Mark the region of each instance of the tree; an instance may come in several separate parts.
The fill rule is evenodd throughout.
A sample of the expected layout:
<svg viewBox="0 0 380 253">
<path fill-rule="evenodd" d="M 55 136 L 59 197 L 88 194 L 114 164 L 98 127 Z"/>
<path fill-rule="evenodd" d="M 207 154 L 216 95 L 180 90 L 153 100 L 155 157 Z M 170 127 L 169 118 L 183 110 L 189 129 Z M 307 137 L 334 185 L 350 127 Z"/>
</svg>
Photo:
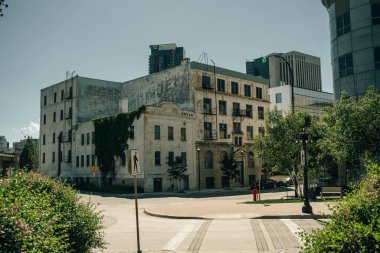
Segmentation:
<svg viewBox="0 0 380 253">
<path fill-rule="evenodd" d="M 367 166 L 368 172 L 367 178 L 360 183 L 358 188 L 348 195 L 344 202 L 337 203 L 332 206 L 333 213 L 330 217 L 330 222 L 326 223 L 323 228 L 315 230 L 310 234 L 302 233 L 305 243 L 304 252 L 308 253 L 341 252 L 353 253 L 360 252 L 380 252 L 380 225 L 379 221 L 380 217 L 380 166 L 375 164 L 371 164 Z"/>
<path fill-rule="evenodd" d="M 299 197 L 298 180 L 298 176 L 300 173 L 300 152 L 301 148 L 300 143 L 297 143 L 297 135 L 301 132 L 303 128 L 307 128 L 307 131 L 311 131 L 310 126 L 312 121 L 312 117 L 310 114 L 302 112 L 297 112 L 293 114 L 289 114 L 284 117 L 278 114 L 275 109 L 267 114 L 266 123 L 266 135 L 256 137 L 254 141 L 254 148 L 256 156 L 262 160 L 263 164 L 266 164 L 267 167 L 272 168 L 273 172 L 280 173 L 286 173 L 290 175 L 295 185 L 295 196 Z"/>
<path fill-rule="evenodd" d="M 229 154 L 231 155 L 225 154 L 223 157 L 222 161 L 220 162 L 221 164 L 221 169 L 223 173 L 224 176 L 228 177 L 229 186 L 230 185 L 231 185 L 230 181 L 236 177 L 238 173 L 238 169 L 237 166 L 236 161 L 234 158 L 233 153 Z"/>
<path fill-rule="evenodd" d="M 20 156 L 19 167 L 24 169 L 29 172 L 30 171 L 37 171 L 38 167 L 38 157 L 35 144 L 32 138 L 28 137 L 25 141 L 25 145 L 22 151 Z"/>
<path fill-rule="evenodd" d="M 173 161 L 168 159 L 167 165 L 168 163 L 169 167 L 167 171 L 171 180 L 179 182 L 178 183 L 178 188 L 181 193 L 182 191 L 182 181 L 185 175 L 187 168 L 186 160 L 181 156 L 176 156 Z"/>
<path fill-rule="evenodd" d="M 353 169 L 358 169 L 359 162 L 359 158 L 374 159 L 379 156 L 380 152 L 380 94 L 378 94 L 371 88 L 363 97 L 357 99 L 346 94 L 342 95 L 340 100 L 335 103 L 334 107 L 330 108 L 322 115 L 322 119 L 325 137 L 321 143 L 321 147 L 329 151 L 337 163 L 344 164 L 344 163 L 354 165 Z"/>
<path fill-rule="evenodd" d="M 8 8 L 8 3 L 7 5 L 6 0 L 0 0 L 0 17 L 3 17 L 2 9 L 3 11 L 2 7 L 5 6 L 3 7 Z"/>
</svg>

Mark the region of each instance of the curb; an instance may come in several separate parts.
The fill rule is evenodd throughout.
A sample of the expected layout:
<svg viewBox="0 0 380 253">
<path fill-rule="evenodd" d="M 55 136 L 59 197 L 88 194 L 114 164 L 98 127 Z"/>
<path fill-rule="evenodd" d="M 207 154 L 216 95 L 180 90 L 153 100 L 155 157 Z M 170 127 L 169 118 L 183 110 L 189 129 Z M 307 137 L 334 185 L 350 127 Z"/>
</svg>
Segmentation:
<svg viewBox="0 0 380 253">
<path fill-rule="evenodd" d="M 267 215 L 251 217 L 241 218 L 212 218 L 196 216 L 181 216 L 173 215 L 159 214 L 150 212 L 145 209 L 144 208 L 144 213 L 147 215 L 155 217 L 173 219 L 188 219 L 209 220 L 223 220 L 230 219 L 228 220 L 235 219 L 315 219 L 313 220 L 320 219 L 329 219 L 330 215 L 321 215 L 317 214 L 305 215 L 271 215 Z"/>
</svg>

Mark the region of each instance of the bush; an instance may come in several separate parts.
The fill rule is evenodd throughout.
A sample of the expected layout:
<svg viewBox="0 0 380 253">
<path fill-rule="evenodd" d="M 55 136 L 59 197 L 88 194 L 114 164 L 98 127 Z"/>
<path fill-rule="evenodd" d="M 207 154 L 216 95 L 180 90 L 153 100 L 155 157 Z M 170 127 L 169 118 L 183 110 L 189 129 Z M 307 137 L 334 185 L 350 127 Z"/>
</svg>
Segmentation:
<svg viewBox="0 0 380 253">
<path fill-rule="evenodd" d="M 0 185 L 0 252 L 89 252 L 94 248 L 104 249 L 105 244 L 101 230 L 103 228 L 102 223 L 102 216 L 94 204 L 87 202 L 81 201 L 78 193 L 69 186 L 41 175 L 34 173 L 25 173 L 21 172 Z"/>
<path fill-rule="evenodd" d="M 304 252 L 342 252 L 346 253 L 353 252 L 380 252 L 380 246 L 380 166 L 372 164 L 368 168 L 368 176 L 359 185 L 357 189 L 348 194 L 346 201 L 333 206 L 333 213 L 331 216 L 331 222 L 327 224 L 324 228 L 315 231 L 309 235 L 303 233 L 303 237 L 305 242 Z"/>
</svg>

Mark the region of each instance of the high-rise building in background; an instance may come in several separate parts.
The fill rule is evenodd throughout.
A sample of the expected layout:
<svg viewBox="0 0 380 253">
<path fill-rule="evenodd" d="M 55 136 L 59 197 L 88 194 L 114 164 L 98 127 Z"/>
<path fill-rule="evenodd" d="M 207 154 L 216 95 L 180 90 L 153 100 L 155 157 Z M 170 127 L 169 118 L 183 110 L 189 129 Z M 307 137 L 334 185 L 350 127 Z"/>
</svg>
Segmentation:
<svg viewBox="0 0 380 253">
<path fill-rule="evenodd" d="M 260 76 L 269 80 L 271 88 L 286 85 L 290 85 L 294 84 L 294 87 L 317 91 L 322 91 L 321 78 L 320 58 L 295 51 L 292 51 L 287 53 L 274 53 L 264 57 L 258 58 L 250 62 L 246 62 L 246 73 L 256 76 Z M 289 67 L 284 59 L 286 59 L 291 67 L 291 70 Z"/>
<path fill-rule="evenodd" d="M 329 15 L 330 36 L 331 44 L 331 55 L 335 98 L 339 98 L 342 92 L 346 92 L 351 95 L 358 97 L 364 94 L 371 85 L 380 93 L 380 0 L 341 0 L 337 1 L 333 0 L 321 0 L 322 4 L 326 7 Z"/>
<path fill-rule="evenodd" d="M 150 45 L 151 53 L 149 57 L 149 74 L 155 73 L 166 69 L 180 65 L 182 60 L 185 56 L 185 52 L 183 47 L 179 47 L 174 43 L 170 44 Z"/>
<path fill-rule="evenodd" d="M 8 149 L 9 149 L 9 144 L 6 139 L 5 136 L 0 136 L 0 151 L 4 151 Z"/>
</svg>

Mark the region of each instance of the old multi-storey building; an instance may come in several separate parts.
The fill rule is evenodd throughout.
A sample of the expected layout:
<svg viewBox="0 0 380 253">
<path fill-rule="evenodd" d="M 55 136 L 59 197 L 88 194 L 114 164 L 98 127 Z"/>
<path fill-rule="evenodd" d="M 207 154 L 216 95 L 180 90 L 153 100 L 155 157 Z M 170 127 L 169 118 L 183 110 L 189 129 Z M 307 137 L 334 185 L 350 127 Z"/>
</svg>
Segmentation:
<svg viewBox="0 0 380 253">
<path fill-rule="evenodd" d="M 166 191 L 173 188 L 167 173 L 167 159 L 176 156 L 185 156 L 187 163 L 187 174 L 183 184 L 188 189 L 228 187 L 229 182 L 222 174 L 220 161 L 224 154 L 233 155 L 239 164 L 239 173 L 233 184 L 237 186 L 244 186 L 260 176 L 260 162 L 255 160 L 252 148 L 253 136 L 264 133 L 264 124 L 265 112 L 269 109 L 268 92 L 268 80 L 230 70 L 190 61 L 186 58 L 181 65 L 123 83 L 118 83 L 86 78 L 77 76 L 60 83 L 41 90 L 40 168 L 43 173 L 53 176 L 60 174 L 64 177 L 83 182 L 96 182 L 101 174 L 92 175 L 90 167 L 96 162 L 94 141 L 94 128 L 91 120 L 97 117 L 103 117 L 134 110 L 143 105 L 148 105 L 141 118 L 133 122 L 134 138 L 129 140 L 129 149 L 139 149 L 142 156 L 141 166 L 143 172 L 139 181 L 146 191 Z M 117 159 L 115 176 L 110 182 L 117 184 L 129 184 L 128 163 L 123 163 L 123 159 Z"/>
</svg>

